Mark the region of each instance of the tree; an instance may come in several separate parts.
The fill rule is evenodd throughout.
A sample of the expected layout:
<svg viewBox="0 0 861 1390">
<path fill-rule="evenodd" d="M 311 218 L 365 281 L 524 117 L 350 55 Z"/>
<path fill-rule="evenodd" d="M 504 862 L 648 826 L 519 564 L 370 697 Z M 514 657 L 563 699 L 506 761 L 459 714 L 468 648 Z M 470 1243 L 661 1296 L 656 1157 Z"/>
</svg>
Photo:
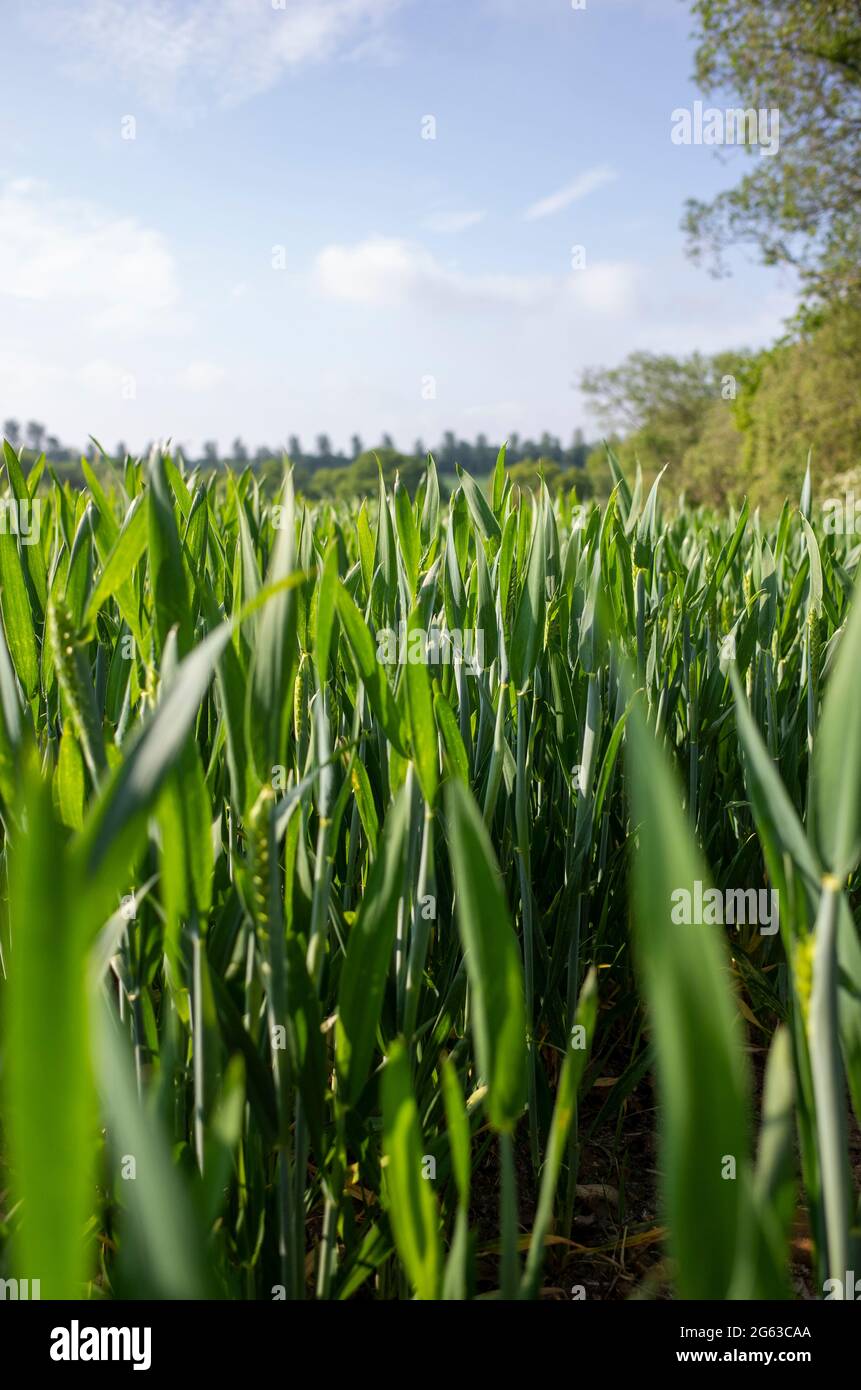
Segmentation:
<svg viewBox="0 0 861 1390">
<path fill-rule="evenodd" d="M 316 447 L 318 458 L 318 466 L 323 467 L 327 467 L 331 465 L 332 461 L 332 447 L 330 437 L 326 434 L 320 434 L 316 440 Z"/>
<path fill-rule="evenodd" d="M 557 438 L 545 431 L 542 435 L 539 444 L 539 452 L 540 456 L 546 459 L 558 460 L 562 452 L 560 442 Z"/>
<path fill-rule="evenodd" d="M 301 464 L 303 461 L 303 455 L 301 442 L 298 436 L 292 435 L 288 437 L 288 448 L 287 450 L 289 459 L 295 464 Z"/>
<path fill-rule="evenodd" d="M 33 451 L 38 454 L 42 452 L 43 442 L 46 433 L 45 426 L 36 421 L 28 421 L 26 428 L 26 432 L 29 444 Z"/>
<path fill-rule="evenodd" d="M 757 355 L 745 373 L 735 413 L 738 425 L 744 431 L 740 474 L 744 489 L 767 505 L 779 507 L 787 494 L 796 493 L 803 477 L 808 449 L 812 447 L 816 479 L 825 488 L 832 476 L 857 471 L 861 460 L 861 310 L 847 304 L 836 307 L 815 331 L 802 334 L 797 341 L 780 344 Z"/>
<path fill-rule="evenodd" d="M 458 451 L 456 438 L 453 432 L 449 430 L 444 433 L 442 444 L 438 450 L 440 467 L 447 471 L 453 471 L 457 459 Z"/>
<path fill-rule="evenodd" d="M 212 441 L 206 441 L 203 445 L 203 458 L 206 465 L 213 468 L 218 467 L 219 459 L 218 448 L 216 442 Z"/>
<path fill-rule="evenodd" d="M 491 471 L 496 459 L 496 451 L 492 449 L 485 433 L 478 433 L 472 452 L 472 463 L 476 473 L 480 474 Z"/>
<path fill-rule="evenodd" d="M 233 442 L 231 446 L 231 457 L 238 463 L 245 464 L 248 460 L 248 451 L 241 438 L 237 437 Z"/>
<path fill-rule="evenodd" d="M 571 467 L 580 468 L 584 467 L 590 451 L 590 447 L 585 441 L 582 429 L 578 427 L 574 432 L 571 445 L 566 454 L 566 458 Z"/>
<path fill-rule="evenodd" d="M 621 453 L 624 462 L 638 458 L 647 472 L 653 472 L 669 461 L 678 463 L 699 438 L 706 415 L 715 403 L 730 413 L 750 355 L 742 353 L 721 353 L 710 357 L 695 353 L 685 359 L 634 351 L 617 369 L 591 369 L 581 376 L 581 390 L 593 401 L 591 409 L 607 432 L 620 432 L 626 436 Z"/>
<path fill-rule="evenodd" d="M 303 481 L 302 491 L 309 497 L 333 497 L 348 500 L 358 497 L 371 495 L 376 491 L 378 479 L 378 460 L 388 487 L 392 485 L 397 473 L 407 490 L 414 493 L 425 472 L 425 464 L 423 460 L 403 455 L 397 451 L 380 447 L 375 450 L 366 450 L 347 466 L 318 468 Z"/>
<path fill-rule="evenodd" d="M 556 461 L 547 457 L 523 459 L 512 466 L 509 471 L 509 475 L 512 482 L 533 489 L 538 489 L 543 478 L 551 492 L 557 488 L 563 472 Z"/>
<path fill-rule="evenodd" d="M 350 450 L 353 461 L 360 456 L 364 449 L 363 442 L 358 434 L 353 434 L 351 437 Z"/>
<path fill-rule="evenodd" d="M 779 112 L 779 139 L 776 153 L 762 158 L 755 145 L 745 146 L 755 165 L 737 184 L 708 203 L 689 199 L 683 224 L 694 260 L 709 259 L 715 274 L 725 273 L 724 250 L 733 243 L 755 244 L 765 264 L 796 266 L 813 298 L 821 302 L 861 297 L 861 224 L 857 215 L 861 197 L 861 5 L 853 0 L 694 0 L 693 12 L 698 25 L 695 76 L 706 91 L 735 91 L 746 108 Z"/>
<path fill-rule="evenodd" d="M 592 495 L 592 485 L 581 470 L 563 469 L 554 458 L 523 458 L 508 469 L 511 482 L 535 491 L 539 489 L 543 480 L 551 494 L 563 492 L 572 487 L 576 487 L 580 500 Z"/>
<path fill-rule="evenodd" d="M 17 448 L 20 441 L 20 426 L 18 421 L 13 418 L 5 420 L 3 427 L 3 434 L 13 448 Z"/>
<path fill-rule="evenodd" d="M 695 352 L 686 359 L 636 350 L 614 369 L 597 368 L 584 371 L 579 387 L 592 401 L 591 409 L 602 424 L 609 429 L 638 430 L 658 421 L 672 422 L 684 428 L 695 426 L 703 407 L 720 398 L 724 377 L 733 375 L 750 354 L 741 352 L 717 354 L 710 357 Z"/>
<path fill-rule="evenodd" d="M 467 439 L 459 439 L 456 446 L 456 457 L 459 464 L 468 471 L 474 473 L 476 469 L 473 446 Z"/>
</svg>

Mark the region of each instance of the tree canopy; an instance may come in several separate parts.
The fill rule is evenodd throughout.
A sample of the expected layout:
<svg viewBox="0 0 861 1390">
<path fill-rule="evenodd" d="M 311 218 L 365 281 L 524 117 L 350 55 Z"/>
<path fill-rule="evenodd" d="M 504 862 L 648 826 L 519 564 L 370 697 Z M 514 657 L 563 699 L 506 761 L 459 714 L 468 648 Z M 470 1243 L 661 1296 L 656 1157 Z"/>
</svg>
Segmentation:
<svg viewBox="0 0 861 1390">
<path fill-rule="evenodd" d="M 724 273 L 726 248 L 735 244 L 755 245 L 766 264 L 795 266 L 811 302 L 821 304 L 849 298 L 861 300 L 861 226 L 857 212 L 861 203 L 861 4 L 856 0 L 695 0 L 692 7 L 696 25 L 695 76 L 706 92 L 737 95 L 746 107 L 779 111 L 779 149 L 773 157 L 761 158 L 755 146 L 743 147 L 752 166 L 737 184 L 709 202 L 688 199 L 684 224 L 693 258 L 707 261 L 715 273 Z"/>
</svg>

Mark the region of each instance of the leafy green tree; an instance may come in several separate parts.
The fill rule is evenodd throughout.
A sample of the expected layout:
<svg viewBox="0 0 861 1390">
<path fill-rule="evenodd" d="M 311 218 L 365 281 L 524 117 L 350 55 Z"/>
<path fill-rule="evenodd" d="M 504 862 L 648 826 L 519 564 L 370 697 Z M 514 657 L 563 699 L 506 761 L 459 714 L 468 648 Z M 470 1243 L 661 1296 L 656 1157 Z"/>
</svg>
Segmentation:
<svg viewBox="0 0 861 1390">
<path fill-rule="evenodd" d="M 569 466 L 580 469 L 584 468 L 590 451 L 590 446 L 586 443 L 582 429 L 578 428 L 574 431 L 571 445 L 564 455 Z"/>
<path fill-rule="evenodd" d="M 654 472 L 669 460 L 679 461 L 699 437 L 705 415 L 713 404 L 732 401 L 737 393 L 737 384 L 748 353 L 722 353 L 709 357 L 696 352 L 685 359 L 639 351 L 631 354 L 617 367 L 586 370 L 580 381 L 581 390 L 590 399 L 593 412 L 606 431 L 625 435 L 624 455 L 631 460 L 638 457 L 645 470 Z"/>
<path fill-rule="evenodd" d="M 667 475 L 669 484 L 677 492 L 683 492 L 689 502 L 722 506 L 731 501 L 738 502 L 751 491 L 750 482 L 742 466 L 745 440 L 739 426 L 737 412 L 722 400 L 712 403 L 704 412 L 697 439 L 687 448 L 681 459 L 673 459 Z"/>
<path fill-rule="evenodd" d="M 453 471 L 458 458 L 458 451 L 456 437 L 452 431 L 445 431 L 442 443 L 437 450 L 438 456 L 437 461 L 441 469 Z"/>
<path fill-rule="evenodd" d="M 795 342 L 781 344 L 757 356 L 744 378 L 736 413 L 745 438 L 741 469 L 751 493 L 764 502 L 779 505 L 784 495 L 796 491 L 804 472 L 808 448 L 813 450 L 816 478 L 824 482 L 861 466 L 861 312 L 848 304 L 838 306 L 814 331 L 802 332 Z"/>
<path fill-rule="evenodd" d="M 425 470 L 425 460 L 405 455 L 396 450 L 382 448 L 364 451 L 350 465 L 319 467 L 301 476 L 300 485 L 305 495 L 312 498 L 332 498 L 348 500 L 360 495 L 374 495 L 377 488 L 380 467 L 388 486 L 392 484 L 397 473 L 410 492 L 414 492 Z"/>
<path fill-rule="evenodd" d="M 38 422 L 30 420 L 27 424 L 26 431 L 28 442 L 34 453 L 39 454 L 42 450 L 46 431 L 45 426 Z"/>
<path fill-rule="evenodd" d="M 332 447 L 330 439 L 328 435 L 324 433 L 317 436 L 316 442 L 317 458 L 318 466 L 325 468 L 333 465 L 334 461 L 332 455 Z"/>
<path fill-rule="evenodd" d="M 512 482 L 523 487 L 536 488 L 540 486 L 542 477 L 551 491 L 555 490 L 562 471 L 559 465 L 555 460 L 545 457 L 523 459 L 513 465 L 509 470 L 509 475 Z"/>
<path fill-rule="evenodd" d="M 744 147 L 753 165 L 739 183 L 707 203 L 689 199 L 684 224 L 693 258 L 709 260 L 716 273 L 725 272 L 724 250 L 735 243 L 756 245 L 765 264 L 796 266 L 811 297 L 820 302 L 861 296 L 861 88 L 861 4 L 853 0 L 694 0 L 693 13 L 697 24 L 696 77 L 707 92 L 736 92 L 745 108 L 779 110 L 779 140 L 777 153 L 763 158 L 755 146 Z"/>
<path fill-rule="evenodd" d="M 562 492 L 575 486 L 581 500 L 592 494 L 592 486 L 582 468 L 564 468 L 554 459 L 546 457 L 522 459 L 510 467 L 509 474 L 512 483 L 534 490 L 539 489 L 542 479 L 551 493 Z"/>
</svg>

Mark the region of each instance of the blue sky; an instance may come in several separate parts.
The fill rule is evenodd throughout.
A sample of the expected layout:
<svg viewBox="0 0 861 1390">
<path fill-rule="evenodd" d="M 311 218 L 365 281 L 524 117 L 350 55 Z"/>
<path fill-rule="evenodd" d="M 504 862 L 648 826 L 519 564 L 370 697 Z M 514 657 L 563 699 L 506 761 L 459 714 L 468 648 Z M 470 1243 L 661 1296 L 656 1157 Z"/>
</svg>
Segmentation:
<svg viewBox="0 0 861 1390">
<path fill-rule="evenodd" d="M 739 255 L 729 280 L 716 281 L 686 260 L 679 225 L 686 196 L 708 196 L 739 178 L 746 154 L 671 143 L 671 111 L 702 96 L 693 85 L 689 13 L 679 0 L 589 0 L 577 11 L 566 0 L 122 0 L 4 0 L 0 28 L 5 78 L 0 88 L 0 418 L 40 419 L 63 440 L 80 444 L 91 431 L 108 447 L 170 436 L 195 451 L 204 439 L 276 445 L 297 433 L 308 446 L 321 431 L 344 447 L 353 431 L 372 444 L 388 431 L 402 447 L 436 443 L 446 428 L 470 436 L 597 431 L 575 386 L 583 367 L 615 364 L 635 347 L 680 353 L 770 342 L 794 306 L 792 281 Z M 572 269 L 574 245 L 585 250 L 585 267 Z"/>
</svg>

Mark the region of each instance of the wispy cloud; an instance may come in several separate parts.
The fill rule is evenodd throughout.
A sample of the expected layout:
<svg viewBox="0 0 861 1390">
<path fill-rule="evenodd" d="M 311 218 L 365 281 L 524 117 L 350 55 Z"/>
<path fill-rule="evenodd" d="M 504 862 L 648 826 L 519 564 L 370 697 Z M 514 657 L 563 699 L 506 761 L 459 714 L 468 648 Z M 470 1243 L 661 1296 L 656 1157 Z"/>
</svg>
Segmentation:
<svg viewBox="0 0 861 1390">
<path fill-rule="evenodd" d="M 600 166 L 586 171 L 571 183 L 531 205 L 524 214 L 526 220 L 532 221 L 554 215 L 603 186 L 616 180 L 619 174 L 607 166 Z"/>
<path fill-rule="evenodd" d="M 386 68 L 393 68 L 399 65 L 404 55 L 404 45 L 400 40 L 389 33 L 382 26 L 377 25 L 372 32 L 358 42 L 355 46 L 344 53 L 344 60 L 349 63 L 366 64 Z"/>
<path fill-rule="evenodd" d="M 122 79 L 149 105 L 160 106 L 178 99 L 185 103 L 234 105 L 274 86 L 288 69 L 338 56 L 366 57 L 377 61 L 392 62 L 393 46 L 382 41 L 380 27 L 402 0 L 283 0 L 277 5 L 271 0 L 134 0 L 77 0 L 72 8 L 63 0 L 48 0 L 39 6 L 26 5 L 27 20 L 38 35 L 62 50 L 64 64 L 80 74 L 103 82 L 106 71 Z"/>
<path fill-rule="evenodd" d="M 462 211 L 436 212 L 427 217 L 423 224 L 429 231 L 440 234 L 453 234 L 470 228 L 482 222 L 487 215 L 485 210 L 476 210 L 472 211 Z"/>
</svg>

